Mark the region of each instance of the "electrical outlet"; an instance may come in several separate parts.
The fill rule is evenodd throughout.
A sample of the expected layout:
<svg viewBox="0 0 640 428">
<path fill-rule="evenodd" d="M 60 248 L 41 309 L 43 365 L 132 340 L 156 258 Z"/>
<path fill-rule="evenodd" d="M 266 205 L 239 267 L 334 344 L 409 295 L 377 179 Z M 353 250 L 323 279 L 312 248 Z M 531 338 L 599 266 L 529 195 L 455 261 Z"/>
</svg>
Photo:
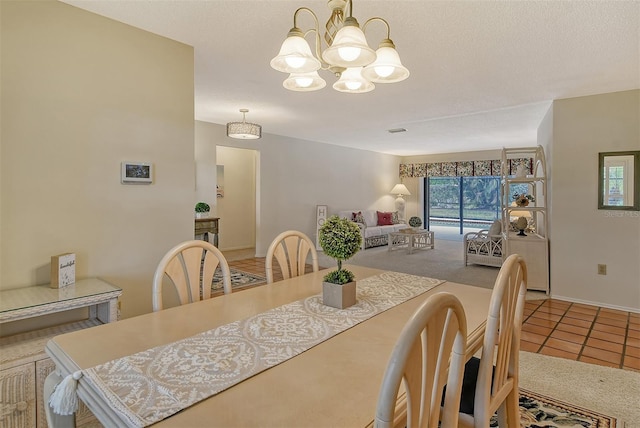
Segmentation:
<svg viewBox="0 0 640 428">
<path fill-rule="evenodd" d="M 606 264 L 598 264 L 598 274 L 601 275 L 606 275 L 607 273 L 607 268 Z"/>
</svg>

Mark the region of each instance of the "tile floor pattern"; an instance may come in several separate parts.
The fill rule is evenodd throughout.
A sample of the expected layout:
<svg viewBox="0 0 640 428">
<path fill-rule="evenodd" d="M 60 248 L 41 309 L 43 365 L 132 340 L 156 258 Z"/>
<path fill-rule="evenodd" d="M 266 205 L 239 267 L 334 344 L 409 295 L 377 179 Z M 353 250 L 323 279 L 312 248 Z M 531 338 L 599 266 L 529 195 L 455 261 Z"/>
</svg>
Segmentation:
<svg viewBox="0 0 640 428">
<path fill-rule="evenodd" d="M 606 366 L 635 371 L 640 371 L 640 314 L 551 299 L 526 301 L 521 339 L 521 350 Z M 265 272 L 265 258 L 249 258 L 237 260 L 229 259 L 229 266 L 237 269 L 264 276 Z M 274 267 L 274 281 L 281 280 L 282 276 L 275 262 Z"/>
<path fill-rule="evenodd" d="M 521 338 L 521 350 L 601 365 L 636 371 L 640 371 L 640 314 L 557 300 L 549 299 L 526 301 Z"/>
</svg>

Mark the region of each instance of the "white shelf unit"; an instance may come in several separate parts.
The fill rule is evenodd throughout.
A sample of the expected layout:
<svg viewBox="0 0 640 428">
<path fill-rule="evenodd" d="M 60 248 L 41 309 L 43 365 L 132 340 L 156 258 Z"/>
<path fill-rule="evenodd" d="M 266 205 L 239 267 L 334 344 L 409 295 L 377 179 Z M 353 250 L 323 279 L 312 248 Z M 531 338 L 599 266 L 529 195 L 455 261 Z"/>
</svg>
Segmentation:
<svg viewBox="0 0 640 428">
<path fill-rule="evenodd" d="M 524 258 L 528 269 L 528 289 L 542 291 L 549 295 L 549 259 L 547 183 L 546 164 L 543 147 L 538 146 L 522 148 L 506 148 L 502 150 L 501 169 L 502 220 L 505 257 L 514 254 L 519 254 Z M 527 207 L 516 206 L 513 198 L 514 194 L 522 194 L 533 195 L 534 199 Z M 519 235 L 519 231 L 515 227 L 515 220 L 523 215 L 528 221 L 528 227 L 524 232 L 526 236 Z M 515 173 L 519 165 L 527 166 L 526 175 Z"/>
</svg>

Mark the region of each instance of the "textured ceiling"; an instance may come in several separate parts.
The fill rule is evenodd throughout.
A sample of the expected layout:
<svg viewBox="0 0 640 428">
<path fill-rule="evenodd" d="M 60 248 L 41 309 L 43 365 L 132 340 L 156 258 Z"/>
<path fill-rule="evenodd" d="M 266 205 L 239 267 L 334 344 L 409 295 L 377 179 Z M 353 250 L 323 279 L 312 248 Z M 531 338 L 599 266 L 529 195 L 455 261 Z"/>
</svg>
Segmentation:
<svg viewBox="0 0 640 428">
<path fill-rule="evenodd" d="M 392 40 L 411 76 L 397 84 L 378 84 L 373 92 L 362 94 L 341 94 L 330 87 L 336 79 L 327 72 L 320 72 L 328 87 L 312 93 L 287 92 L 281 85 L 286 76 L 268 66 L 293 23 L 293 12 L 302 5 L 316 11 L 322 27 L 330 15 L 325 0 L 244 1 L 240 0 L 64 0 L 67 3 L 195 47 L 195 119 L 220 124 L 241 119 L 240 108 L 250 109 L 246 120 L 262 124 L 262 132 L 398 155 L 411 155 L 494 149 L 536 144 L 536 131 L 552 100 L 640 88 L 640 1 L 393 1 L 353 0 L 353 14 L 362 25 L 369 17 L 380 16 L 390 22 Z M 366 34 L 373 49 L 384 35 L 382 25 L 370 24 Z M 306 30 L 314 22 L 307 14 L 297 23 Z M 407 128 L 407 133 L 389 134 L 388 128 Z"/>
</svg>

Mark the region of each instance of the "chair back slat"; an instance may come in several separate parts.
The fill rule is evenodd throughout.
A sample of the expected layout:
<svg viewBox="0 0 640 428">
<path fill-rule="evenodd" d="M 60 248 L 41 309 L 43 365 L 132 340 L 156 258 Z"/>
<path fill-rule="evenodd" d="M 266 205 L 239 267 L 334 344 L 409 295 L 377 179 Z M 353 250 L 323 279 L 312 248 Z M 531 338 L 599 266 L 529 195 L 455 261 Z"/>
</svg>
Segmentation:
<svg viewBox="0 0 640 428">
<path fill-rule="evenodd" d="M 198 240 L 191 240 L 179 244 L 168 251 L 158 264 L 153 278 L 152 299 L 153 311 L 160 311 L 163 307 L 162 297 L 163 279 L 167 276 L 176 290 L 180 304 L 186 304 L 210 298 L 213 279 L 216 269 L 219 265 L 222 275 L 223 288 L 225 295 L 231 292 L 230 270 L 224 255 L 214 246 L 209 242 Z"/>
<path fill-rule="evenodd" d="M 319 270 L 317 253 L 313 244 L 309 237 L 300 231 L 290 230 L 281 233 L 273 240 L 268 249 L 265 261 L 265 267 L 267 283 L 273 283 L 273 260 L 276 260 L 282 273 L 283 279 L 300 276 L 304 274 L 309 254 L 311 257 L 312 270 L 315 272 Z"/>
</svg>

